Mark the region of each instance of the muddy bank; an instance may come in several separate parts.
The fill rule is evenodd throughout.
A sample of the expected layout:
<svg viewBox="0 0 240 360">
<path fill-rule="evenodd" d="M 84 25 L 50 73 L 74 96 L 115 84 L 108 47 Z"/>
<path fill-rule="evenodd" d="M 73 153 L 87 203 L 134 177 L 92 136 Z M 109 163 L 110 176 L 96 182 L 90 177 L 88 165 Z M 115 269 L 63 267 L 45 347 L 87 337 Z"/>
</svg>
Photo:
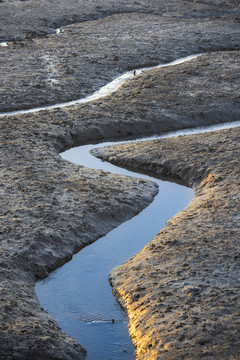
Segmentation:
<svg viewBox="0 0 240 360">
<path fill-rule="evenodd" d="M 125 264 L 113 270 L 110 279 L 115 294 L 129 315 L 129 331 L 136 347 L 137 359 L 203 359 L 236 359 L 240 356 L 239 329 L 239 296 L 240 290 L 238 278 L 239 264 L 239 237 L 240 233 L 239 220 L 239 196 L 240 184 L 239 180 L 240 128 L 236 128 L 212 133 L 126 145 L 93 151 L 96 155 L 115 164 L 147 171 L 155 174 L 178 177 L 186 183 L 194 188 L 196 196 L 186 209 L 170 219 L 166 227 L 135 257 Z"/>
<path fill-rule="evenodd" d="M 78 359 L 83 357 L 84 353 L 80 345 L 61 331 L 55 322 L 51 318 L 39 305 L 34 292 L 34 280 L 44 277 L 51 271 L 70 259 L 74 253 L 137 213 L 150 203 L 157 190 L 155 185 L 144 181 L 116 176 L 99 171 L 92 171 L 63 161 L 49 141 L 41 141 L 34 133 L 34 117 L 28 125 L 28 131 L 20 124 L 19 133 L 14 126 L 14 119 L 9 119 L 13 126 L 8 126 L 1 122 L 1 167 L 1 292 L 1 332 L 0 353 L 2 359 L 25 359 L 29 358 L 46 359 L 54 359 L 65 358 Z"/>
</svg>

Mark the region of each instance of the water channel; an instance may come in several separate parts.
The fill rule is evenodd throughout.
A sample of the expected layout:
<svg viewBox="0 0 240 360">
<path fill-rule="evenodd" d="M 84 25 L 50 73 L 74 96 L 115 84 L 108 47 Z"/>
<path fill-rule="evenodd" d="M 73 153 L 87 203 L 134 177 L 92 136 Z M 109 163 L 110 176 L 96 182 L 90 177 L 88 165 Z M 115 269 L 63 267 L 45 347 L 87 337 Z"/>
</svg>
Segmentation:
<svg viewBox="0 0 240 360">
<path fill-rule="evenodd" d="M 53 317 L 61 327 L 65 331 L 82 344 L 88 351 L 87 360 L 134 360 L 134 349 L 128 334 L 127 323 L 127 318 L 112 295 L 112 291 L 108 281 L 108 275 L 113 268 L 123 263 L 143 248 L 146 244 L 150 242 L 160 229 L 165 226 L 167 220 L 186 206 L 194 195 L 192 189 L 170 182 L 164 181 L 141 174 L 137 174 L 127 170 L 102 161 L 92 156 L 89 152 L 92 148 L 100 147 L 96 145 L 86 145 L 70 149 L 62 154 L 62 158 L 78 164 L 95 169 L 99 169 L 129 176 L 135 176 L 154 181 L 159 185 L 159 191 L 154 200 L 146 209 L 136 216 L 118 227 L 91 245 L 86 247 L 73 257 L 71 261 L 53 273 L 47 278 L 37 283 L 35 289 L 40 303 Z M 215 130 L 240 125 L 238 122 L 197 129 L 178 131 L 160 137 L 169 137 Z M 103 147 L 112 143 L 103 143 Z"/>
<path fill-rule="evenodd" d="M 111 288 L 108 282 L 108 275 L 114 267 L 121 264 L 138 252 L 152 239 L 171 216 L 187 205 L 193 195 L 193 190 L 170 182 L 166 182 L 155 179 L 159 186 L 159 192 L 150 206 L 137 216 L 118 227 L 96 242 L 80 251 L 71 261 L 53 273 L 46 279 L 38 283 L 35 289 L 40 303 L 57 321 L 60 327 L 81 343 L 88 351 L 87 359 L 91 360 L 98 359 L 107 359 L 111 360 L 134 359 L 134 349 L 129 337 L 127 327 L 127 318 L 113 297 Z M 130 172 L 124 169 L 119 168 L 95 158 L 89 154 L 89 150 L 95 146 L 88 145 L 72 149 L 63 154 L 63 158 L 88 167 L 130 176 L 136 176 L 152 180 L 147 176 Z"/>
</svg>

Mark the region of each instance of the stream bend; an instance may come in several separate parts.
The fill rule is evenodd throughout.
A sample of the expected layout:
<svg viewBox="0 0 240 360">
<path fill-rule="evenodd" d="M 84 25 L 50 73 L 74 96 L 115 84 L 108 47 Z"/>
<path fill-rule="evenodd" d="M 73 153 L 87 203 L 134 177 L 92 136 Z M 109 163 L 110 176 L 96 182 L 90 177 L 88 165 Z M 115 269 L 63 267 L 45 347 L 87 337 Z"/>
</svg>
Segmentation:
<svg viewBox="0 0 240 360">
<path fill-rule="evenodd" d="M 81 250 L 72 260 L 54 272 L 47 278 L 37 283 L 35 289 L 41 306 L 51 314 L 61 327 L 65 331 L 82 344 L 87 350 L 87 359 L 92 360 L 134 360 L 134 349 L 128 334 L 128 324 L 127 317 L 121 309 L 113 296 L 108 280 L 108 275 L 113 268 L 123 263 L 133 256 L 151 241 L 168 219 L 188 204 L 193 195 L 192 189 L 170 182 L 163 181 L 141 174 L 137 174 L 102 161 L 90 155 L 89 151 L 98 145 L 86 145 L 71 149 L 62 154 L 63 158 L 79 164 L 93 168 L 129 176 L 138 177 L 157 182 L 160 190 L 150 205 L 139 214 L 130 220 L 122 224 L 97 241 Z"/>
<path fill-rule="evenodd" d="M 194 195 L 192 189 L 170 182 L 162 181 L 142 174 L 138 174 L 102 161 L 92 156 L 89 152 L 100 144 L 96 145 L 86 145 L 70 149 L 62 154 L 63 158 L 80 165 L 129 176 L 139 177 L 156 182 L 159 187 L 159 192 L 150 205 L 135 217 L 119 226 L 97 241 L 81 250 L 71 261 L 55 271 L 47 278 L 37 283 L 35 289 L 41 306 L 51 314 L 61 327 L 65 331 L 79 342 L 86 348 L 88 353 L 87 360 L 132 360 L 134 356 L 134 349 L 128 334 L 127 318 L 112 295 L 112 291 L 108 281 L 108 275 L 113 268 L 123 263 L 133 256 L 152 240 L 161 228 L 165 226 L 167 220 L 186 206 Z M 217 125 L 205 128 L 182 130 L 151 138 L 163 138 L 212 131 L 219 129 L 228 128 L 240 125 L 240 122 Z M 101 146 L 111 145 L 114 143 L 102 143 Z"/>
</svg>

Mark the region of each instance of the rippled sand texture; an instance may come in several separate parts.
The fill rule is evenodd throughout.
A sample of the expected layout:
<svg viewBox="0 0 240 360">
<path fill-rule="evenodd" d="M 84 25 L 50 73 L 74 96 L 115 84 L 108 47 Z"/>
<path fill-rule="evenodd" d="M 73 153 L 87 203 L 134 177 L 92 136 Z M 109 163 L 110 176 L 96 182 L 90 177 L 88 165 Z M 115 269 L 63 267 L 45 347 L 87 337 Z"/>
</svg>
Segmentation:
<svg viewBox="0 0 240 360">
<path fill-rule="evenodd" d="M 1 199 L 0 229 L 1 233 L 0 338 L 0 358 L 5 359 L 82 359 L 85 353 L 80 345 L 60 330 L 56 323 L 39 305 L 34 292 L 34 280 L 44 276 L 71 258 L 72 254 L 122 222 L 137 213 L 150 202 L 156 190 L 150 183 L 141 183 L 134 179 L 123 180 L 112 175 L 78 167 L 62 160 L 57 152 L 88 141 L 95 141 L 107 138 L 167 131 L 173 129 L 234 120 L 239 119 L 239 49 L 240 45 L 239 4 L 235 0 L 223 1 L 139 1 L 134 3 L 127 1 L 67 1 L 27 1 L 5 0 L 0 3 L 0 69 L 1 73 L 0 112 L 30 108 L 74 100 L 90 94 L 125 71 L 166 62 L 195 53 L 208 53 L 190 62 L 169 68 L 159 69 L 136 77 L 124 85 L 114 95 L 89 103 L 35 113 L 0 117 Z M 216 358 L 225 358 L 231 345 L 231 354 L 236 354 L 235 325 L 225 332 L 225 343 L 219 334 L 221 348 Z M 181 148 L 188 165 L 189 173 L 195 174 L 197 169 L 191 149 L 192 140 L 186 141 L 185 147 Z M 157 330 L 156 346 L 149 343 L 144 358 L 153 359 L 161 337 L 160 326 Z M 198 238 L 199 231 L 206 233 L 202 226 L 199 230 L 196 212 L 191 220 L 191 238 Z M 171 174 L 178 174 L 184 164 L 179 153 L 178 163 L 171 170 Z M 174 336 L 175 331 L 165 315 L 170 340 Z M 192 319 L 192 342 L 198 341 L 195 330 L 196 325 Z M 221 144 L 221 156 L 228 152 L 228 141 Z M 181 244 L 187 227 L 182 224 L 183 232 L 177 235 Z M 204 162 L 212 158 L 211 146 L 205 154 Z M 209 351 L 218 352 L 218 345 L 210 342 Z M 210 228 L 215 227 L 211 212 L 207 220 Z M 181 356 L 188 358 L 188 347 L 182 347 Z M 151 336 L 146 319 L 142 329 L 147 330 L 147 337 Z M 206 170 L 199 173 L 199 181 L 205 180 Z M 174 149 L 181 149 L 177 140 L 172 140 Z M 218 209 L 217 216 L 222 219 L 225 213 Z M 189 297 L 202 295 L 203 288 Z M 169 151 L 166 156 L 173 157 L 178 153 Z M 227 184 L 228 177 L 218 184 Z M 184 323 L 181 334 L 185 340 Z M 174 304 L 169 303 L 169 311 L 174 308 Z M 211 330 L 214 335 L 218 331 L 217 327 Z M 166 234 L 166 247 L 170 240 Z M 228 301 L 227 294 L 222 301 Z M 145 351 L 145 345 L 138 344 Z M 218 208 L 213 204 L 210 209 Z M 202 346 L 207 347 L 204 339 Z"/>
</svg>

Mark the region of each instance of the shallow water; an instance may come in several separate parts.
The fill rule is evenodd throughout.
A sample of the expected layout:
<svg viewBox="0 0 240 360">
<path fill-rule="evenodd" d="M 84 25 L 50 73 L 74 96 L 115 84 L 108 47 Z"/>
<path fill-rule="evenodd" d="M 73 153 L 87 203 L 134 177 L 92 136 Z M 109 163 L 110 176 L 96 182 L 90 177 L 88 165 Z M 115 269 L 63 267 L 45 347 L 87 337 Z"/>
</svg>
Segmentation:
<svg viewBox="0 0 240 360">
<path fill-rule="evenodd" d="M 187 205 L 193 196 L 193 190 L 171 182 L 162 181 L 145 175 L 135 173 L 100 160 L 90 155 L 89 151 L 100 145 L 85 145 L 73 148 L 61 154 L 63 158 L 72 162 L 95 169 L 101 169 L 120 174 L 139 177 L 154 181 L 159 185 L 159 192 L 152 203 L 138 215 L 118 227 L 91 245 L 86 247 L 73 257 L 71 261 L 53 273 L 47 278 L 37 283 L 35 289 L 41 306 L 47 310 L 64 330 L 83 345 L 88 351 L 87 360 L 129 360 L 134 358 L 134 349 L 128 334 L 127 323 L 127 317 L 121 309 L 113 296 L 108 280 L 108 275 L 114 267 L 123 263 L 139 251 L 154 238 L 161 228 L 165 226 L 167 220 Z M 176 131 L 160 136 L 154 136 L 148 139 L 163 138 L 201 133 L 240 126 L 240 121 L 233 123 L 227 123 L 206 127 Z M 101 143 L 102 147 L 116 143 Z M 147 139 L 139 139 L 139 142 Z"/>
<path fill-rule="evenodd" d="M 46 279 L 37 283 L 35 289 L 40 303 L 55 319 L 62 328 L 84 346 L 88 352 L 87 359 L 109 360 L 134 359 L 134 349 L 128 334 L 127 323 L 127 318 L 113 297 L 111 288 L 108 281 L 108 275 L 114 267 L 123 263 L 143 248 L 158 232 L 165 224 L 168 219 L 181 209 L 185 207 L 193 196 L 193 190 L 173 183 L 154 179 L 159 184 L 159 192 L 149 207 L 132 219 L 121 225 L 91 245 L 86 247 L 73 257 L 71 261 L 53 273 Z M 147 176 L 133 173 L 95 158 L 89 154 L 89 150 L 97 145 L 87 145 L 78 148 L 74 148 L 62 154 L 63 158 L 82 165 L 128 175 L 151 179 Z"/>
<path fill-rule="evenodd" d="M 163 181 L 144 175 L 135 173 L 100 160 L 90 155 L 89 151 L 100 145 L 85 145 L 68 150 L 62 154 L 63 158 L 78 164 L 95 169 L 101 169 L 120 174 L 139 177 L 154 181 L 159 185 L 159 192 L 152 203 L 138 215 L 118 227 L 91 245 L 86 247 L 73 257 L 71 261 L 51 274 L 48 278 L 36 284 L 36 292 L 40 303 L 55 319 L 61 327 L 65 331 L 82 344 L 88 351 L 87 360 L 129 360 L 134 358 L 134 349 L 128 334 L 127 325 L 127 317 L 121 309 L 113 296 L 108 280 L 108 275 L 113 268 L 123 263 L 139 251 L 154 238 L 161 228 L 165 226 L 167 220 L 187 205 L 193 196 L 192 189 L 170 182 Z M 240 126 L 240 121 L 233 123 L 228 123 L 205 127 L 178 131 L 159 136 L 154 136 L 148 139 L 163 138 L 201 133 Z M 101 146 L 113 144 L 114 143 L 102 143 Z M 139 139 L 139 142 L 147 139 Z"/>
</svg>

